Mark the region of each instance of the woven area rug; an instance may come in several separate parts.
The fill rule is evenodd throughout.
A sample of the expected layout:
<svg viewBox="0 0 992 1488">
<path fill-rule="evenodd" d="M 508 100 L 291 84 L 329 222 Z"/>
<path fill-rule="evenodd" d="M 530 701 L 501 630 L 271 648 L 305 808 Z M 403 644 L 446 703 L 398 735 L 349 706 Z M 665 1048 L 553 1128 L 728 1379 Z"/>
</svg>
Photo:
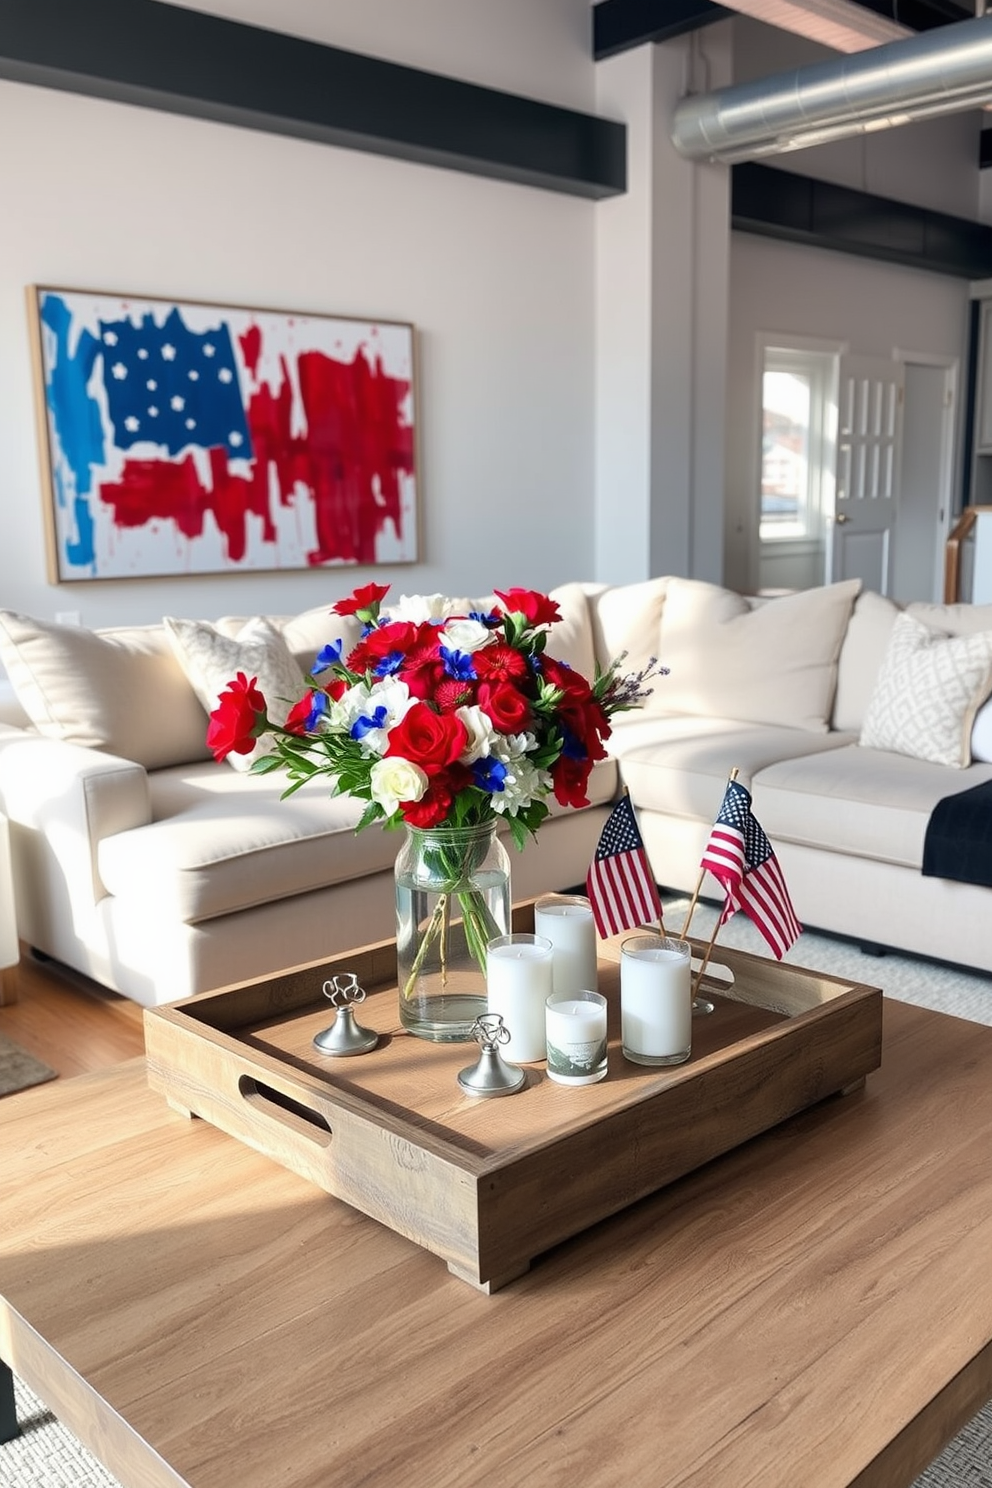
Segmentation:
<svg viewBox="0 0 992 1488">
<path fill-rule="evenodd" d="M 882 988 L 887 995 L 992 1026 L 992 978 L 900 955 L 870 956 L 849 942 L 806 932 L 785 959 L 793 963 Z M 14 1379 L 18 1418 L 24 1429 L 19 1439 L 0 1447 L 0 1485 L 22 1488 L 122 1488 L 20 1382 Z M 918 1479 L 912 1488 L 992 1488 L 992 1403 L 979 1412 Z M 738 915 L 720 933 L 719 942 L 765 955 L 764 942 L 743 915 Z M 666 929 L 671 933 L 681 932 L 687 906 L 685 897 L 664 896 Z M 705 939 L 711 934 L 716 912 L 711 905 L 701 904 L 693 915 L 692 934 Z M 769 1471 L 768 1488 L 801 1488 L 794 1484 L 783 1484 Z"/>
<path fill-rule="evenodd" d="M 56 1071 L 36 1058 L 0 1033 L 0 1097 L 47 1081 L 57 1077 Z"/>
</svg>

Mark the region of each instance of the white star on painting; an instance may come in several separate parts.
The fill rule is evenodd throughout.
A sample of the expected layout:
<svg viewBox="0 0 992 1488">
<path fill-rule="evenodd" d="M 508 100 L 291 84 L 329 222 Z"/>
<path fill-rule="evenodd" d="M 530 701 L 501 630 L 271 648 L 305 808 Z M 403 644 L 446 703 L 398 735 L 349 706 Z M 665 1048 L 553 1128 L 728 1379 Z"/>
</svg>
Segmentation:
<svg viewBox="0 0 992 1488">
<path fill-rule="evenodd" d="M 170 406 L 174 411 L 181 411 L 185 406 L 185 399 L 178 395 L 171 397 Z"/>
<path fill-rule="evenodd" d="M 139 359 L 146 360 L 148 356 L 148 352 L 146 348 L 143 347 L 138 350 L 137 354 Z"/>
<path fill-rule="evenodd" d="M 232 446 L 237 447 L 243 442 L 241 433 L 234 431 L 229 436 L 229 441 Z"/>
<path fill-rule="evenodd" d="M 152 405 L 153 406 L 149 406 L 148 411 L 149 416 L 153 417 L 157 417 L 159 411 L 156 406 Z"/>
<path fill-rule="evenodd" d="M 176 349 L 171 343 L 165 343 L 162 347 L 161 352 L 162 358 L 167 361 L 171 361 L 175 359 L 176 355 Z"/>
<path fill-rule="evenodd" d="M 157 390 L 158 385 L 156 379 L 150 379 L 146 382 L 146 386 L 148 390 L 153 391 Z"/>
<path fill-rule="evenodd" d="M 189 370 L 188 375 L 189 379 L 193 381 L 197 381 L 199 377 L 198 371 L 194 368 Z"/>
<path fill-rule="evenodd" d="M 203 347 L 203 354 L 208 357 L 213 357 L 215 354 L 215 346 L 211 343 L 205 343 Z"/>
<path fill-rule="evenodd" d="M 109 346 L 114 346 L 118 343 L 118 338 L 115 332 L 109 330 L 104 333 L 104 341 Z"/>
<path fill-rule="evenodd" d="M 134 415 L 130 415 L 124 420 L 125 427 L 128 431 L 133 433 L 137 431 L 140 426 L 138 418 Z"/>
<path fill-rule="evenodd" d="M 185 422 L 185 427 L 190 430 L 194 429 L 196 425 L 195 419 L 191 418 L 187 418 Z"/>
<path fill-rule="evenodd" d="M 125 364 L 118 362 L 113 365 L 111 369 L 113 377 L 118 380 L 123 380 L 127 375 L 127 368 Z"/>
<path fill-rule="evenodd" d="M 232 373 L 230 369 L 226 367 L 221 367 L 218 373 L 218 377 L 221 382 L 226 384 L 232 382 Z"/>
</svg>

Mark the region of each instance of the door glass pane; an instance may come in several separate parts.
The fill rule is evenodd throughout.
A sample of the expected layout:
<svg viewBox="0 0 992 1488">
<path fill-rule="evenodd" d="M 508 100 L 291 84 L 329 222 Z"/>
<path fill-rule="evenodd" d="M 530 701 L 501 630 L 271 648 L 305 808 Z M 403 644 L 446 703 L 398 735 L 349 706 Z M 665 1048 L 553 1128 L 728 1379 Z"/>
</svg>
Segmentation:
<svg viewBox="0 0 992 1488">
<path fill-rule="evenodd" d="M 760 539 L 804 536 L 808 530 L 809 510 L 811 390 L 809 377 L 794 372 L 771 370 L 766 367 L 763 376 L 763 406 L 760 529 Z"/>
</svg>

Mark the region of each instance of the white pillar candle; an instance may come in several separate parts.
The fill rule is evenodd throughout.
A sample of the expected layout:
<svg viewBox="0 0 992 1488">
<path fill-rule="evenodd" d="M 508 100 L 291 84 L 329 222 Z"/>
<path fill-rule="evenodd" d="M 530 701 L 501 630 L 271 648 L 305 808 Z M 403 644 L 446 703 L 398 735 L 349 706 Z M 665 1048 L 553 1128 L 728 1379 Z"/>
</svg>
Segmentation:
<svg viewBox="0 0 992 1488">
<path fill-rule="evenodd" d="M 597 989 L 597 946 L 592 907 L 588 899 L 581 896 L 546 896 L 538 900 L 535 906 L 535 932 L 550 940 L 554 948 L 554 988 L 556 992 L 569 993 Z"/>
<path fill-rule="evenodd" d="M 586 990 L 572 995 L 556 992 L 548 998 L 546 1011 L 547 1067 L 548 1077 L 559 1083 L 573 1085 L 589 1084 L 603 1079 L 607 1072 L 607 1000 L 598 992 Z"/>
<path fill-rule="evenodd" d="M 628 938 L 621 946 L 621 1017 L 623 1054 L 631 1062 L 648 1065 L 679 1064 L 689 1058 L 691 1051 L 692 1002 L 691 987 L 691 951 L 688 943 L 667 937 L 641 935 Z"/>
<path fill-rule="evenodd" d="M 549 940 L 541 936 L 524 934 L 510 934 L 490 941 L 487 951 L 487 1011 L 501 1015 L 510 1035 L 508 1043 L 501 1046 L 501 1052 L 509 1061 L 532 1062 L 544 1059 L 546 1054 L 545 1003 L 552 990 L 553 949 Z"/>
</svg>

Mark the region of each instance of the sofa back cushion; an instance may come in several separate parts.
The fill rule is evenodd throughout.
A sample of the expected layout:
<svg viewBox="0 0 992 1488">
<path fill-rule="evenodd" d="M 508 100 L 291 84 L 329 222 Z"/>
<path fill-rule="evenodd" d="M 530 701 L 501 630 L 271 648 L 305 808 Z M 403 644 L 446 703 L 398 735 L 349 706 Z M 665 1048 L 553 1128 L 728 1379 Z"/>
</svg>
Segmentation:
<svg viewBox="0 0 992 1488">
<path fill-rule="evenodd" d="M 832 722 L 836 730 L 860 733 L 896 620 L 901 611 L 896 603 L 872 591 L 864 591 L 856 600 L 842 645 L 838 662 L 838 675 Z"/>
<path fill-rule="evenodd" d="M 94 630 L 44 621 L 6 610 L 0 612 L 0 658 L 19 701 L 34 727 L 47 737 L 106 751 L 153 769 L 207 759 L 204 712 L 174 655 L 163 625 L 153 625 Z"/>
<path fill-rule="evenodd" d="M 828 732 L 836 687 L 837 660 L 861 581 L 852 580 L 758 602 L 702 581 L 669 578 L 665 592 L 657 654 L 671 674 L 657 683 L 647 709 L 795 728 L 821 733 Z"/>
</svg>

